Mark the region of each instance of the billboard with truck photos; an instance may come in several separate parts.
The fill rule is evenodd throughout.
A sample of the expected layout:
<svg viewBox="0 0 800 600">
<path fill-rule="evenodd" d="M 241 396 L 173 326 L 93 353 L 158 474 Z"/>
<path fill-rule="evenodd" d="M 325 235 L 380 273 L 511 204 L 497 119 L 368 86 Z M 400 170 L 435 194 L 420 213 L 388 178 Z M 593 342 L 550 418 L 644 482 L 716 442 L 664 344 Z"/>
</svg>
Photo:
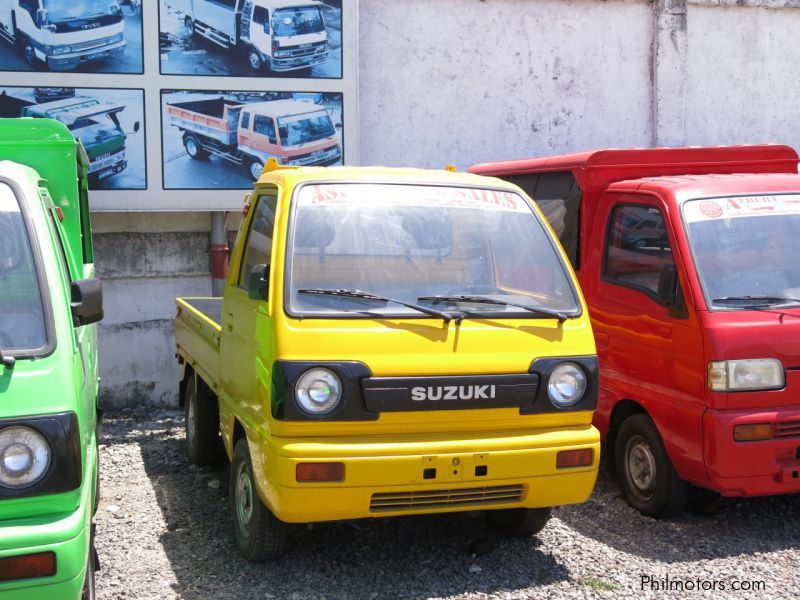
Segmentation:
<svg viewBox="0 0 800 600">
<path fill-rule="evenodd" d="M 245 195 L 271 158 L 284 166 L 329 166 L 358 163 L 356 126 L 357 122 L 357 37 L 358 3 L 339 0 L 0 0 L 0 118 L 51 118 L 62 122 L 84 146 L 89 157 L 90 204 L 93 211 L 240 211 Z"/>
</svg>

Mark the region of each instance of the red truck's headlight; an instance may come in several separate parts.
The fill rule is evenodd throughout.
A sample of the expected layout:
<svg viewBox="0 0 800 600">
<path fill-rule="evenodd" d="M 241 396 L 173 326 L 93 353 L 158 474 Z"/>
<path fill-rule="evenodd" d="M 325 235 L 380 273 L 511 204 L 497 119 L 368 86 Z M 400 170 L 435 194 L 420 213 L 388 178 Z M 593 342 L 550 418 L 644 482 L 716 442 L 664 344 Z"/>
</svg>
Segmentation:
<svg viewBox="0 0 800 600">
<path fill-rule="evenodd" d="M 744 360 L 711 361 L 708 366 L 708 388 L 713 391 L 728 391 L 732 392 L 782 389 L 785 385 L 785 375 L 782 363 L 777 359 L 742 359 Z"/>
</svg>

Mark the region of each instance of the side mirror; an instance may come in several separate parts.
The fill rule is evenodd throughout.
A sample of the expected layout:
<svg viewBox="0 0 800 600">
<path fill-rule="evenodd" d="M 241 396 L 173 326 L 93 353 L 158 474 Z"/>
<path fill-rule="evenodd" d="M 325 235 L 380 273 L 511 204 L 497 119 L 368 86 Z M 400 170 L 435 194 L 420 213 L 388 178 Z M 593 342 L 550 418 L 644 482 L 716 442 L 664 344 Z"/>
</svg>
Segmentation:
<svg viewBox="0 0 800 600">
<path fill-rule="evenodd" d="M 134 124 L 133 128 L 133 132 L 136 133 L 140 130 L 140 122 L 138 121 L 137 120 Z"/>
<path fill-rule="evenodd" d="M 38 9 L 36 12 L 36 23 L 39 28 L 42 28 L 46 26 L 48 21 L 48 11 L 45 9 Z"/>
<path fill-rule="evenodd" d="M 265 34 L 270 34 L 270 26 L 269 21 L 265 20 L 262 25 L 263 26 L 263 30 Z"/>
<path fill-rule="evenodd" d="M 71 310 L 73 321 L 73 326 L 78 327 L 101 321 L 103 317 L 103 303 L 102 284 L 100 280 L 96 278 L 86 278 L 88 279 L 77 280 L 71 283 Z"/>
<path fill-rule="evenodd" d="M 335 124 L 335 128 L 338 130 L 341 130 L 342 128 L 342 124 L 343 123 L 339 122 Z"/>
<path fill-rule="evenodd" d="M 674 264 L 667 264 L 662 266 L 661 270 L 659 274 L 657 296 L 657 301 L 665 306 L 670 307 L 675 306 L 677 302 L 678 282 L 677 271 Z"/>
<path fill-rule="evenodd" d="M 265 264 L 258 264 L 253 267 L 248 275 L 247 286 L 248 298 L 255 300 L 266 300 L 267 296 L 269 273 L 269 266 Z"/>
</svg>

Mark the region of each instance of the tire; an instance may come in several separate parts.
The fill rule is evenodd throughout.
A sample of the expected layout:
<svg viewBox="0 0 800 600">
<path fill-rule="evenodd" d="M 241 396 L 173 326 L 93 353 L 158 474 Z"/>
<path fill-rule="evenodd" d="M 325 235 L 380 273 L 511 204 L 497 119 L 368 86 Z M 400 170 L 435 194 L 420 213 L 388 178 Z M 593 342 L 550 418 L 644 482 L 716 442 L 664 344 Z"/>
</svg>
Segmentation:
<svg viewBox="0 0 800 600">
<path fill-rule="evenodd" d="M 510 509 L 492 510 L 486 511 L 486 518 L 490 527 L 503 536 L 510 537 L 527 538 L 536 535 L 545 527 L 551 516 L 551 508 L 537 508 L 533 509 L 519 508 Z"/>
<path fill-rule="evenodd" d="M 259 179 L 264 168 L 264 163 L 258 159 L 251 159 L 248 164 L 248 170 L 250 174 L 254 181 L 256 181 Z"/>
<path fill-rule="evenodd" d="M 260 72 L 264 66 L 264 62 L 258 50 L 252 47 L 248 47 L 246 52 L 247 54 L 247 62 L 250 68 L 254 72 Z"/>
<path fill-rule="evenodd" d="M 184 403 L 187 457 L 190 463 L 200 466 L 218 463 L 222 454 L 222 444 L 219 432 L 219 418 L 218 405 L 211 393 L 195 374 L 191 372 L 185 386 Z"/>
<path fill-rule="evenodd" d="M 230 469 L 229 492 L 232 521 L 236 545 L 244 557 L 250 561 L 257 562 L 279 559 L 284 553 L 289 530 L 289 525 L 277 519 L 261 501 L 258 495 L 253 478 L 253 470 L 246 438 L 242 438 L 236 444 Z"/>
<path fill-rule="evenodd" d="M 198 137 L 192 134 L 185 134 L 183 140 L 184 147 L 189 157 L 195 160 L 206 160 L 209 156 L 208 151 L 204 149 L 200 140 Z"/>
<path fill-rule="evenodd" d="M 614 456 L 620 486 L 626 501 L 643 514 L 656 518 L 673 516 L 680 513 L 685 507 L 688 495 L 689 487 L 687 483 L 679 478 L 668 456 L 656 426 L 650 417 L 644 414 L 636 414 L 626 419 L 620 427 L 616 437 Z"/>
<path fill-rule="evenodd" d="M 81 600 L 95 600 L 96 598 L 95 582 L 96 562 L 97 558 L 94 543 L 94 528 L 92 528 L 92 532 L 90 538 L 90 544 L 86 568 L 86 572 L 81 596 Z"/>
</svg>

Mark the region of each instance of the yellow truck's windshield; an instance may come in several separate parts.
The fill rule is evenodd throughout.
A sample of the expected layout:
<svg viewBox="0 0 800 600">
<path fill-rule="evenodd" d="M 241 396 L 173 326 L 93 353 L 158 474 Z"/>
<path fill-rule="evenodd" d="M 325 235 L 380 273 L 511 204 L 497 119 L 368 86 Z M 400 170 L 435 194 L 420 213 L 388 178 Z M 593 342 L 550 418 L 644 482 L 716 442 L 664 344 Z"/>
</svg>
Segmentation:
<svg viewBox="0 0 800 600">
<path fill-rule="evenodd" d="M 39 285 L 26 228 L 17 198 L 11 188 L 6 183 L 0 183 L 0 351 L 5 352 L 32 351 L 40 349 L 46 345 L 46 332 L 43 308 Z"/>
<path fill-rule="evenodd" d="M 371 184 L 329 184 L 304 185 L 295 198 L 289 237 L 285 301 L 288 314 L 300 316 L 370 316 L 425 317 L 430 315 L 400 303 L 320 292 L 335 290 L 353 290 L 439 310 L 456 310 L 469 317 L 536 317 L 536 309 L 572 316 L 580 313 L 577 295 L 554 241 L 528 203 L 513 191 L 429 185 Z"/>
</svg>

